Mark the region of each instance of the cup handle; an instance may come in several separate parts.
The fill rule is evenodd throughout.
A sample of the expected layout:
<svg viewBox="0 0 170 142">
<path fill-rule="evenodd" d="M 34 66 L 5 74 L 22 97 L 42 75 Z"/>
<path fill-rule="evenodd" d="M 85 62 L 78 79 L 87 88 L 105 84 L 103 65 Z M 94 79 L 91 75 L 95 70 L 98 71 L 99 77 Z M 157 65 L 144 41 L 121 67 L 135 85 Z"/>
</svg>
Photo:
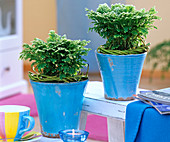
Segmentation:
<svg viewBox="0 0 170 142">
<path fill-rule="evenodd" d="M 25 120 L 27 119 L 31 122 L 30 123 L 29 127 L 19 131 L 19 134 L 22 134 L 33 129 L 35 124 L 35 121 L 33 117 L 29 116 L 23 116 L 24 121 Z"/>
</svg>

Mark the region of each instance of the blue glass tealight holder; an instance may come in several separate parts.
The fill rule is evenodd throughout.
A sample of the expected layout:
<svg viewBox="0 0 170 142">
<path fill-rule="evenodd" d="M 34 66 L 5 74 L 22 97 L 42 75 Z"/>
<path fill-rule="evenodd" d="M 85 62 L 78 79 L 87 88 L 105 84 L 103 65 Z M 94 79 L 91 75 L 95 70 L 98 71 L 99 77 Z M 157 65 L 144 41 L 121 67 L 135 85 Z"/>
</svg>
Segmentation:
<svg viewBox="0 0 170 142">
<path fill-rule="evenodd" d="M 60 138 L 64 141 L 62 142 L 85 142 L 89 134 L 87 131 L 79 130 L 71 129 L 67 129 L 69 130 L 63 130 L 59 131 Z"/>
</svg>

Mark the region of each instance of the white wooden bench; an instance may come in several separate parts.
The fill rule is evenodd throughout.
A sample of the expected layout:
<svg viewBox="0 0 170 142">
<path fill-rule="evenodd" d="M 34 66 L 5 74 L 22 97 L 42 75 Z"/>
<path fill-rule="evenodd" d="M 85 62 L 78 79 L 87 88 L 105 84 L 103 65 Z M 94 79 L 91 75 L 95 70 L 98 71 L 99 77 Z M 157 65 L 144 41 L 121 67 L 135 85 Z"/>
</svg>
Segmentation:
<svg viewBox="0 0 170 142">
<path fill-rule="evenodd" d="M 79 129 L 83 130 L 85 129 L 88 112 L 93 114 L 102 116 L 107 117 L 107 124 L 108 128 L 109 142 L 124 142 L 125 140 L 125 119 L 126 107 L 131 101 L 116 101 L 106 100 L 104 97 L 104 91 L 102 82 L 92 81 L 94 82 L 89 82 L 87 86 L 85 96 L 81 116 Z"/>
</svg>

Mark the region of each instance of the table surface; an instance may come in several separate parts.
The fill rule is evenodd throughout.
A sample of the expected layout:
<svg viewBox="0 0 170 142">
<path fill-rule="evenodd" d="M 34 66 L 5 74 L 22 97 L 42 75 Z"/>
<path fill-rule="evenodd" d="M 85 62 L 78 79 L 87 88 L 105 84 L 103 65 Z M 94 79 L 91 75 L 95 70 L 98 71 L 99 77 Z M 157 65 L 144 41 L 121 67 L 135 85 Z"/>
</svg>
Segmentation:
<svg viewBox="0 0 170 142">
<path fill-rule="evenodd" d="M 35 142 L 64 142 L 60 139 L 54 138 L 56 139 L 52 138 L 41 137 L 41 139 L 37 141 L 35 139 Z"/>
<path fill-rule="evenodd" d="M 41 137 L 42 138 L 38 141 L 41 142 L 54 142 L 52 141 L 57 142 L 64 142 L 60 139 L 58 139 L 54 138 L 56 139 L 51 138 Z M 39 142 L 37 141 L 35 140 L 35 142 Z"/>
<path fill-rule="evenodd" d="M 108 100 L 104 98 L 104 91 L 103 84 L 102 82 L 94 81 L 89 81 L 87 86 L 84 100 L 82 110 L 91 113 L 107 117 L 112 117 L 120 119 L 125 119 L 126 108 L 128 104 L 134 101 L 116 101 Z M 139 91 L 141 90 L 143 89 L 139 89 Z"/>
</svg>

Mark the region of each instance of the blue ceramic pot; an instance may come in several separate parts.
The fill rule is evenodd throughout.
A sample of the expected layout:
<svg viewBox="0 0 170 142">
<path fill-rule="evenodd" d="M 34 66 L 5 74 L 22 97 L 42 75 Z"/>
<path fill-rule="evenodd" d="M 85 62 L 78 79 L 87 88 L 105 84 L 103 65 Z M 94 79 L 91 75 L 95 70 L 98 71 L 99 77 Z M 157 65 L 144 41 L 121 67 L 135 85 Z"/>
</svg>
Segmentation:
<svg viewBox="0 0 170 142">
<path fill-rule="evenodd" d="M 36 82 L 30 81 L 31 84 L 33 89 L 38 111 L 40 122 L 42 135 L 46 137 L 49 137 L 54 138 L 59 137 L 59 132 L 60 130 L 71 129 L 78 129 L 79 120 L 83 102 L 83 94 L 88 80 L 79 82 L 71 83 L 48 83 Z"/>
<path fill-rule="evenodd" d="M 104 86 L 104 94 L 106 99 L 117 100 L 129 100 L 133 99 L 132 95 L 136 93 L 139 83 L 143 65 L 146 55 L 146 53 L 142 54 L 126 55 L 113 55 L 97 53 L 95 50 L 96 56 L 98 60 L 100 71 L 102 78 Z"/>
</svg>

